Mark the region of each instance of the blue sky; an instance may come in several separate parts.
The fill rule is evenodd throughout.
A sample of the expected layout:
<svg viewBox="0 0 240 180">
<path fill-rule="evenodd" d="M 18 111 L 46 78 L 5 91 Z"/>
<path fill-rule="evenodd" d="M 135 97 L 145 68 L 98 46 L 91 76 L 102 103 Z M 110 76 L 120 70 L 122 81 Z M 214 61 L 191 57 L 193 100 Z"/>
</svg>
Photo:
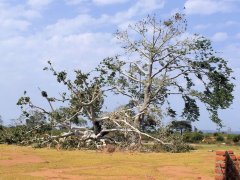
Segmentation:
<svg viewBox="0 0 240 180">
<path fill-rule="evenodd" d="M 20 111 L 16 104 L 18 98 L 22 95 L 24 90 L 27 90 L 36 104 L 45 105 L 40 97 L 39 87 L 50 92 L 53 96 L 60 92 L 62 87 L 57 84 L 54 78 L 48 73 L 41 71 L 48 60 L 52 60 L 58 69 L 65 69 L 70 72 L 74 69 L 78 68 L 85 69 L 90 69 L 96 65 L 105 57 L 113 55 L 119 52 L 119 47 L 112 35 L 117 29 L 124 29 L 129 23 L 133 23 L 149 14 L 155 13 L 161 17 L 165 18 L 178 11 L 183 11 L 186 13 L 188 22 L 188 33 L 198 33 L 207 37 L 212 40 L 214 47 L 219 53 L 219 55 L 225 58 L 229 61 L 229 66 L 233 68 L 236 79 L 235 98 L 233 105 L 227 110 L 220 113 L 226 127 L 230 127 L 233 130 L 240 130 L 240 60 L 240 0 L 127 0 L 0 0 L 0 100 L 0 114 L 7 124 L 10 119 L 20 116 Z M 200 122 L 193 124 L 202 129 L 216 129 L 215 125 L 211 123 L 206 112 L 202 111 Z M 120 105 L 121 101 L 115 97 L 111 97 L 111 103 L 108 99 L 110 105 Z"/>
</svg>

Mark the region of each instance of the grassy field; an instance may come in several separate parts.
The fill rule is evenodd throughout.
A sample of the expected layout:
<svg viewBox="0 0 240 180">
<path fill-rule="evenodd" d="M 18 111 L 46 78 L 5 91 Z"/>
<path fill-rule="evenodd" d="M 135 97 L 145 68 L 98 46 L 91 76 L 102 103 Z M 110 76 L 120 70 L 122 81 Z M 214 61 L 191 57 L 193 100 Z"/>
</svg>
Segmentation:
<svg viewBox="0 0 240 180">
<path fill-rule="evenodd" d="M 198 146 L 198 150 L 195 150 L 188 153 L 180 153 L 176 154 L 166 153 L 140 153 L 118 152 L 111 154 L 93 151 L 68 151 L 49 149 L 34 149 L 30 147 L 25 147 L 0 145 L 0 180 L 11 179 L 60 179 L 111 179 L 115 180 L 124 179 L 133 179 L 137 180 L 146 179 L 198 179 L 214 179 L 215 151 L 212 152 L 208 150 L 229 149 L 234 150 L 235 154 L 240 154 L 240 148 L 235 146 L 230 147 L 222 145 L 204 145 Z"/>
</svg>

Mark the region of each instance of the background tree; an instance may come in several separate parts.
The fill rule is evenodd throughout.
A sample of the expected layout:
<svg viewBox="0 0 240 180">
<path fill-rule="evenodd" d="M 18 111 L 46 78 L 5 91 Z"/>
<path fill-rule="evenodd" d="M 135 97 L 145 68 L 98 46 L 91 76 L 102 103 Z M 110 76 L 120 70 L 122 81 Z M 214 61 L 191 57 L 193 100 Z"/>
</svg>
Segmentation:
<svg viewBox="0 0 240 180">
<path fill-rule="evenodd" d="M 182 136 L 183 131 L 191 132 L 192 130 L 192 126 L 190 121 L 186 121 L 182 120 L 183 121 L 177 121 L 175 120 L 171 122 L 169 126 L 169 128 L 173 130 L 180 131 L 180 132 Z"/>
<path fill-rule="evenodd" d="M 200 115 L 199 108 L 199 102 L 203 103 L 210 114 L 210 119 L 222 127 L 222 122 L 218 115 L 219 109 L 225 109 L 229 107 L 232 102 L 233 98 L 232 94 L 234 85 L 231 82 L 231 76 L 232 70 L 227 66 L 227 62 L 222 58 L 218 57 L 212 48 L 210 40 L 196 34 L 190 35 L 186 32 L 187 24 L 186 20 L 183 14 L 177 13 L 169 19 L 165 20 L 160 20 L 155 16 L 149 16 L 134 25 L 129 25 L 128 29 L 124 31 L 118 31 L 115 35 L 122 45 L 124 52 L 124 56 L 118 56 L 104 59 L 101 66 L 103 73 L 111 76 L 108 79 L 109 85 L 113 87 L 116 94 L 121 94 L 129 98 L 129 102 L 135 115 L 133 124 L 135 128 L 141 129 L 143 123 L 147 116 L 155 116 L 157 122 L 163 117 L 169 116 L 173 118 L 179 115 L 189 121 L 197 121 Z M 175 110 L 172 103 L 176 104 L 176 102 L 183 105 L 181 114 Z"/>
<path fill-rule="evenodd" d="M 29 116 L 25 117 L 26 126 L 31 127 L 33 127 L 44 124 L 45 122 L 46 124 L 46 116 L 43 114 L 45 113 L 43 113 L 38 110 L 32 110 L 29 112 Z"/>
<path fill-rule="evenodd" d="M 68 124 L 69 127 L 72 127 L 72 125 L 82 126 L 86 126 L 87 124 L 87 120 L 80 116 L 76 116 L 72 117 L 72 112 L 71 114 L 72 109 L 69 107 L 61 107 L 57 109 L 56 110 L 57 114 L 58 112 L 59 117 L 62 117 L 59 120 L 64 122 L 66 119 L 70 119 L 69 120 L 66 125 Z M 64 128 L 63 126 L 62 128 Z"/>
</svg>

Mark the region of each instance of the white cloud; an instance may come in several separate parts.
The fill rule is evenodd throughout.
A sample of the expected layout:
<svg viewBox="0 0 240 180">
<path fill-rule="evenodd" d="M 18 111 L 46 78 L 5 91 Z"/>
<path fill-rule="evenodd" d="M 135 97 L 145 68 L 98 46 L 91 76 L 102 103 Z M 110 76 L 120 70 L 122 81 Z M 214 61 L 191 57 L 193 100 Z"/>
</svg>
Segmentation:
<svg viewBox="0 0 240 180">
<path fill-rule="evenodd" d="M 2 2 L 0 2 L 0 27 L 1 25 L 0 32 L 0 38 L 7 37 L 18 34 L 20 32 L 26 31 L 32 23 L 30 22 L 35 18 L 37 18 L 41 16 L 41 15 L 39 12 L 32 9 L 28 8 L 23 4 L 19 5 L 14 5 Z"/>
<path fill-rule="evenodd" d="M 128 10 L 116 13 L 112 19 L 112 21 L 120 25 L 123 23 L 124 25 L 125 23 L 125 21 L 130 20 L 130 19 L 136 17 L 134 16 L 139 16 L 150 13 L 153 11 L 164 8 L 165 2 L 164 0 L 139 0 L 138 2 L 128 9 Z"/>
<path fill-rule="evenodd" d="M 229 60 L 231 67 L 238 68 L 240 68 L 240 60 L 239 62 L 240 56 L 240 50 L 239 52 L 240 47 L 240 43 L 233 43 L 226 45 L 224 48 L 224 57 Z"/>
<path fill-rule="evenodd" d="M 125 11 L 120 11 L 113 15 L 102 14 L 100 17 L 95 18 L 88 14 L 81 14 L 73 18 L 67 19 L 60 19 L 54 24 L 47 26 L 46 30 L 45 30 L 47 34 L 51 36 L 55 34 L 66 36 L 66 35 L 79 33 L 82 32 L 90 32 L 94 30 L 98 30 L 98 28 L 102 28 L 105 26 L 113 25 L 117 25 L 119 29 L 120 28 L 124 28 L 128 26 L 129 24 L 134 22 L 134 17 L 144 15 L 150 13 L 155 10 L 163 8 L 164 4 L 164 0 L 138 0 L 137 3 L 130 7 Z"/>
<path fill-rule="evenodd" d="M 46 6 L 47 6 L 55 0 L 28 0 L 27 3 L 28 5 L 35 9 L 40 9 Z"/>
<path fill-rule="evenodd" d="M 228 20 L 230 21 L 225 22 L 223 26 L 225 25 L 225 27 L 228 26 L 236 26 L 240 25 L 240 23 L 236 21 Z"/>
<path fill-rule="evenodd" d="M 117 47 L 111 33 L 83 33 L 72 35 L 63 36 L 59 35 L 48 37 L 43 34 L 39 33 L 28 37 L 21 37 L 23 36 L 13 37 L 2 41 L 0 47 L 1 49 L 0 56 L 4 58 L 1 59 L 1 65 L 7 64 L 12 65 L 7 67 L 13 69 L 21 74 L 22 68 L 26 67 L 32 67 L 27 71 L 32 71 L 35 69 L 41 70 L 43 66 L 47 60 L 52 59 L 60 66 L 65 67 L 70 67 L 74 69 L 77 65 L 85 70 L 89 70 L 97 64 L 101 60 L 107 56 L 114 55 L 117 51 Z M 27 73 L 27 72 L 22 71 L 22 74 Z"/>
<path fill-rule="evenodd" d="M 24 17 L 29 20 L 35 19 L 36 18 L 40 18 L 41 17 L 41 13 L 38 11 L 31 9 L 24 9 L 21 13 L 23 17 Z"/>
<path fill-rule="evenodd" d="M 227 0 L 187 0 L 186 4 L 185 2 L 186 13 L 189 14 L 195 14 L 208 15 L 221 12 L 221 13 L 232 12 L 236 8 L 234 4 L 235 1 Z"/>
<path fill-rule="evenodd" d="M 125 3 L 130 0 L 65 0 L 65 2 L 69 5 L 75 5 L 82 4 L 91 3 L 97 5 L 103 6 L 104 5 L 111 5 L 116 4 Z"/>
<path fill-rule="evenodd" d="M 88 3 L 90 1 L 88 0 L 65 0 L 66 4 L 71 5 L 76 5 L 84 3 Z"/>
<path fill-rule="evenodd" d="M 93 18 L 89 15 L 77 15 L 79 16 L 69 19 L 63 19 L 57 20 L 59 21 L 54 24 L 52 24 L 46 27 L 46 30 L 49 35 L 52 36 L 55 34 L 58 35 L 66 35 L 79 32 L 84 29 L 87 30 L 88 28 L 86 27 L 90 24 L 94 25 L 92 24 L 95 22 L 95 19 Z"/>
<path fill-rule="evenodd" d="M 16 114 L 18 107 L 15 106 L 17 98 L 21 96 L 24 90 L 32 92 L 31 96 L 34 98 L 34 102 L 42 106 L 42 99 L 38 100 L 39 94 L 37 87 L 40 87 L 49 91 L 54 95 L 58 95 L 62 88 L 56 89 L 57 84 L 55 78 L 51 76 L 51 73 L 42 72 L 42 70 L 48 60 L 52 61 L 57 69 L 61 70 L 65 69 L 71 72 L 75 69 L 81 69 L 85 71 L 88 71 L 92 69 L 104 58 L 108 56 L 112 56 L 119 52 L 111 33 L 85 33 L 63 36 L 59 35 L 51 36 L 47 36 L 41 32 L 26 37 L 22 36 L 15 36 L 1 41 L 0 46 L 0 54 L 1 58 L 0 75 L 1 92 L 0 96 L 2 99 L 7 98 L 7 103 L 4 99 L 0 104 L 3 112 L 2 115 L 9 117 L 17 116 Z"/>
<path fill-rule="evenodd" d="M 0 20 L 1 28 L 6 29 L 13 30 L 11 31 L 18 30 L 23 31 L 27 29 L 30 24 L 31 23 L 25 20 L 9 19 L 2 19 Z"/>
<path fill-rule="evenodd" d="M 236 21 L 231 20 L 227 20 L 229 21 L 215 23 L 199 24 L 195 25 L 193 28 L 197 30 L 206 30 L 206 29 L 214 27 L 215 28 L 221 28 L 219 29 L 230 27 L 236 26 L 240 26 L 240 23 Z"/>
<path fill-rule="evenodd" d="M 237 33 L 236 36 L 237 39 L 240 39 L 240 33 Z"/>
<path fill-rule="evenodd" d="M 216 33 L 215 33 L 211 39 L 216 42 L 220 42 L 224 41 L 228 39 L 228 34 L 225 32 L 218 32 Z"/>
<path fill-rule="evenodd" d="M 210 24 L 199 24 L 195 26 L 194 25 L 194 29 L 199 30 L 204 30 L 210 27 L 212 25 Z"/>
<path fill-rule="evenodd" d="M 93 0 L 93 4 L 94 3 L 98 5 L 108 5 L 115 4 L 124 3 L 130 0 Z"/>
</svg>

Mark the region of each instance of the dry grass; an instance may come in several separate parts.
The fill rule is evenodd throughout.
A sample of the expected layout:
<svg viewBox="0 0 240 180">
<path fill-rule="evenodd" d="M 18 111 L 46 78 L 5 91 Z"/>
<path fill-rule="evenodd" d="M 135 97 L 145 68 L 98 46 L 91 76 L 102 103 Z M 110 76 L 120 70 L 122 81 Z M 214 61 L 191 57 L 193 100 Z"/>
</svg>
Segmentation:
<svg viewBox="0 0 240 180">
<path fill-rule="evenodd" d="M 214 176 L 215 152 L 210 152 L 207 150 L 226 149 L 234 150 L 235 154 L 240 154 L 240 148 L 233 146 L 232 147 L 213 145 L 202 145 L 197 148 L 199 149 L 188 153 L 180 153 L 176 154 L 166 153 L 128 153 L 116 152 L 112 154 L 106 153 L 101 153 L 93 151 L 59 151 L 51 149 L 34 149 L 30 147 L 25 147 L 0 145 L 0 180 L 5 179 L 64 179 L 213 179 Z"/>
</svg>

